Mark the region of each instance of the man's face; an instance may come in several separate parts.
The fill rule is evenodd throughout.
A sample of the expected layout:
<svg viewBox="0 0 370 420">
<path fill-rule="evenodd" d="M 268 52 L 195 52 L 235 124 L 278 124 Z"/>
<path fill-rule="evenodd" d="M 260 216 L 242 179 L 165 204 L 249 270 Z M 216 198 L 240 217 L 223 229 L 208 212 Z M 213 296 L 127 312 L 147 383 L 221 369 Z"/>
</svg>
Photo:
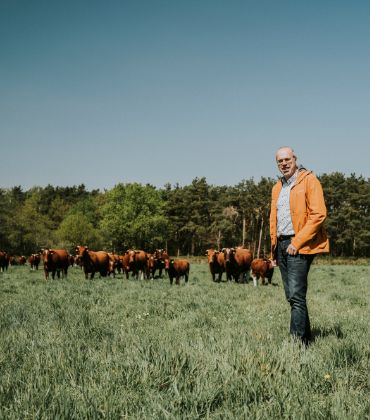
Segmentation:
<svg viewBox="0 0 370 420">
<path fill-rule="evenodd" d="M 276 160 L 279 170 L 282 174 L 287 180 L 294 174 L 297 168 L 296 159 L 293 152 L 290 148 L 283 148 L 278 150 L 276 156 Z"/>
</svg>

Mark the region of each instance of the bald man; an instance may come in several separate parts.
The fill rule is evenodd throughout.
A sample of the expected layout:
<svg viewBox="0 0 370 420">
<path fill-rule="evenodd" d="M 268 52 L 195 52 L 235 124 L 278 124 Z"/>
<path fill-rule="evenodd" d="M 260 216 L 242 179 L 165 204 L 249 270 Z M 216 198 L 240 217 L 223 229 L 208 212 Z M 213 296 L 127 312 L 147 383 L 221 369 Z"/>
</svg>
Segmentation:
<svg viewBox="0 0 370 420">
<path fill-rule="evenodd" d="M 282 176 L 272 189 L 270 221 L 271 248 L 272 258 L 276 260 L 281 273 L 286 297 L 291 307 L 290 333 L 301 340 L 304 345 L 308 345 L 312 337 L 310 323 L 306 301 L 307 287 L 307 277 L 313 259 L 316 254 L 329 252 L 329 244 L 323 224 L 326 217 L 326 210 L 321 183 L 311 171 L 297 165 L 297 157 L 291 147 L 280 147 L 276 153 L 276 161 Z"/>
</svg>

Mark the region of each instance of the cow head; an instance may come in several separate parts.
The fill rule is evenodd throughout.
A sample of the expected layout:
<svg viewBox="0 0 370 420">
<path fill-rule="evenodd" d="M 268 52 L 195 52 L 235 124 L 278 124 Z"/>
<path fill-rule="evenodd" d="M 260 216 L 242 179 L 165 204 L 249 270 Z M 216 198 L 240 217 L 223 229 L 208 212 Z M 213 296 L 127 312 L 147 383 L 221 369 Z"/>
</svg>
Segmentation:
<svg viewBox="0 0 370 420">
<path fill-rule="evenodd" d="M 129 250 L 125 252 L 128 256 L 128 266 L 131 267 L 135 264 L 137 251 L 133 250 Z"/>
<path fill-rule="evenodd" d="M 235 248 L 223 248 L 222 251 L 224 255 L 224 259 L 226 264 L 229 264 L 234 261 L 235 257 Z"/>
<path fill-rule="evenodd" d="M 89 250 L 90 249 L 86 246 L 79 246 L 81 245 L 77 246 L 75 250 L 77 256 L 78 254 L 81 257 L 87 254 Z"/>
<path fill-rule="evenodd" d="M 42 250 L 42 258 L 44 266 L 47 267 L 51 258 L 51 256 L 56 252 L 52 249 L 48 248 Z"/>
<path fill-rule="evenodd" d="M 156 262 L 157 258 L 156 258 L 155 254 L 148 254 L 147 264 L 149 269 L 154 269 L 156 266 Z"/>
<path fill-rule="evenodd" d="M 165 258 L 165 269 L 167 270 L 171 267 L 169 266 L 173 266 L 174 262 L 174 259 L 167 258 L 166 260 Z"/>
<path fill-rule="evenodd" d="M 276 266 L 276 262 L 275 264 L 274 260 L 268 258 L 264 258 L 264 260 L 267 266 L 267 269 L 272 269 Z"/>
<path fill-rule="evenodd" d="M 216 263 L 218 257 L 219 251 L 217 251 L 213 249 L 208 249 L 206 252 L 206 254 L 208 261 L 209 264 L 214 263 Z"/>
</svg>

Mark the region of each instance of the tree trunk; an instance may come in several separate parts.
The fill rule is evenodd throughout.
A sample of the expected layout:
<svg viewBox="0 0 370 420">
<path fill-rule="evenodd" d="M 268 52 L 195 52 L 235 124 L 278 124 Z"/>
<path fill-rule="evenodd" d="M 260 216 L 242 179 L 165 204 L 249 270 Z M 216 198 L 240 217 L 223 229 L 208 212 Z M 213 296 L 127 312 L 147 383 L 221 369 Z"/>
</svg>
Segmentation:
<svg viewBox="0 0 370 420">
<path fill-rule="evenodd" d="M 221 236 L 222 238 L 221 234 L 221 230 L 218 231 L 217 244 L 218 250 L 222 249 L 221 248 Z"/>
<path fill-rule="evenodd" d="M 262 238 L 262 234 L 263 230 L 264 219 L 262 217 L 261 221 L 261 225 L 259 234 L 259 238 L 257 254 L 257 258 L 259 258 L 261 245 Z"/>
<path fill-rule="evenodd" d="M 191 243 L 191 255 L 194 256 L 195 250 L 195 243 L 194 236 L 192 236 Z"/>
<path fill-rule="evenodd" d="M 246 228 L 246 221 L 245 217 L 243 217 L 243 221 L 242 236 L 242 245 L 244 248 L 245 244 Z"/>
</svg>

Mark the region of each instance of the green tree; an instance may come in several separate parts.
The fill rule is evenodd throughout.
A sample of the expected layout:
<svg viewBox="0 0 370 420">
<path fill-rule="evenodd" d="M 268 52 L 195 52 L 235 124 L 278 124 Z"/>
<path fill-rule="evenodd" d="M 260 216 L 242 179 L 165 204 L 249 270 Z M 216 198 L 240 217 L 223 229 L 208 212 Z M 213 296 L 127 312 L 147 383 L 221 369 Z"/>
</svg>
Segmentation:
<svg viewBox="0 0 370 420">
<path fill-rule="evenodd" d="M 117 251 L 121 251 L 130 247 L 149 250 L 156 247 L 163 247 L 166 241 L 167 229 L 168 224 L 164 214 L 164 202 L 160 192 L 154 186 L 148 185 L 144 186 L 137 183 L 130 184 L 119 184 L 105 194 L 104 203 L 101 209 L 101 218 L 100 227 L 105 237 L 105 245 Z"/>
<path fill-rule="evenodd" d="M 70 214 L 63 220 L 55 234 L 55 235 L 61 247 L 69 249 L 72 253 L 77 245 L 87 245 L 93 249 L 99 249 L 101 246 L 101 238 L 99 232 L 94 227 L 87 217 L 82 213 L 76 212 L 71 214 Z"/>
<path fill-rule="evenodd" d="M 53 224 L 48 217 L 40 213 L 39 210 L 41 197 L 39 191 L 33 191 L 21 205 L 16 206 L 10 220 L 11 228 L 9 236 L 9 241 L 14 252 L 27 255 L 36 251 L 43 246 L 53 246 L 55 242 L 52 231 Z"/>
</svg>

